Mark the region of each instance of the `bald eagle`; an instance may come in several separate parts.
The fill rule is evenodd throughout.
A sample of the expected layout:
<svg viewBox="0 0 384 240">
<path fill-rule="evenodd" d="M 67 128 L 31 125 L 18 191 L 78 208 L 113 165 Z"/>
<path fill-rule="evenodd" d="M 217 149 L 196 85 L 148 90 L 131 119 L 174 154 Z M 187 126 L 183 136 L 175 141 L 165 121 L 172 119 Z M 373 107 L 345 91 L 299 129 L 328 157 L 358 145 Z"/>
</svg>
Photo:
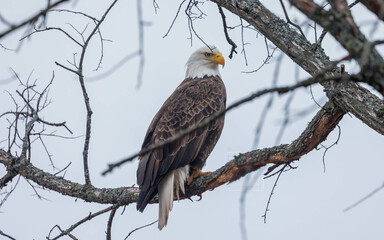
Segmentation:
<svg viewBox="0 0 384 240">
<path fill-rule="evenodd" d="M 142 212 L 154 196 L 158 193 L 159 201 L 159 213 L 158 226 L 160 230 L 167 225 L 168 215 L 173 206 L 174 194 L 178 200 L 180 191 L 184 194 L 186 182 L 190 183 L 195 177 L 203 174 L 201 170 L 205 164 L 207 158 L 216 144 L 221 134 L 224 123 L 224 115 L 205 126 L 174 142 L 154 150 L 139 157 L 139 163 L 137 171 L 137 182 L 140 188 L 140 192 L 137 204 L 137 209 Z M 225 61 L 218 49 L 214 46 L 205 46 L 193 52 L 186 64 L 186 78 L 164 103 L 153 119 L 147 131 L 142 145 L 142 149 L 154 144 L 164 141 L 180 132 L 201 122 L 215 113 L 225 109 L 226 103 L 226 91 L 225 86 L 220 76 L 218 65 L 224 66 Z"/>
</svg>

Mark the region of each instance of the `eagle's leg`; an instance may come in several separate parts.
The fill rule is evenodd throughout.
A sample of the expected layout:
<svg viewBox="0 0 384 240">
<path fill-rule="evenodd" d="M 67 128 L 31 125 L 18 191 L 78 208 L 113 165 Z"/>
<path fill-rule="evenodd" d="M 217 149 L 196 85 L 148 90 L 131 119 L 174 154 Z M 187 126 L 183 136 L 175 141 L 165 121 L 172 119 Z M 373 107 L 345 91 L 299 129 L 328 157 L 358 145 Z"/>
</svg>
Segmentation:
<svg viewBox="0 0 384 240">
<path fill-rule="evenodd" d="M 203 173 L 200 169 L 196 169 L 197 170 L 193 170 L 192 174 L 189 177 L 187 181 L 187 185 L 190 185 L 192 183 L 193 179 L 198 177 L 201 176 L 212 173 L 210 171 L 204 172 Z"/>
</svg>

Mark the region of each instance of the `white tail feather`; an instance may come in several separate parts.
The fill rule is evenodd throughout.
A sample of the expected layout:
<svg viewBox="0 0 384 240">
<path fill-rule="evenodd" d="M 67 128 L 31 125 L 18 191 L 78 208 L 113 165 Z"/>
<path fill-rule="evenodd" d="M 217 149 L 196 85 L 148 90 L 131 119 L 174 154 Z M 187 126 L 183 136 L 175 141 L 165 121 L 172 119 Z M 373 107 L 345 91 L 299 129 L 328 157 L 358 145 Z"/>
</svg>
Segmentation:
<svg viewBox="0 0 384 240">
<path fill-rule="evenodd" d="M 167 225 L 168 216 L 170 211 L 172 210 L 173 202 L 173 192 L 174 176 L 173 172 L 171 172 L 161 181 L 158 187 L 159 197 L 159 210 L 158 227 L 160 230 L 165 226 Z"/>
<path fill-rule="evenodd" d="M 187 180 L 189 176 L 189 165 L 184 166 L 184 167 L 174 170 L 175 180 L 174 185 L 175 189 L 175 193 L 178 200 L 179 200 L 179 194 L 180 190 L 184 195 L 185 191 L 185 183 Z"/>
<path fill-rule="evenodd" d="M 179 192 L 185 193 L 185 182 L 189 176 L 189 165 L 175 170 L 166 175 L 164 179 L 160 183 L 158 186 L 159 202 L 159 210 L 158 227 L 160 230 L 167 225 L 168 216 L 170 211 L 171 211 L 173 206 L 174 192 L 175 191 L 178 200 L 179 198 Z"/>
</svg>

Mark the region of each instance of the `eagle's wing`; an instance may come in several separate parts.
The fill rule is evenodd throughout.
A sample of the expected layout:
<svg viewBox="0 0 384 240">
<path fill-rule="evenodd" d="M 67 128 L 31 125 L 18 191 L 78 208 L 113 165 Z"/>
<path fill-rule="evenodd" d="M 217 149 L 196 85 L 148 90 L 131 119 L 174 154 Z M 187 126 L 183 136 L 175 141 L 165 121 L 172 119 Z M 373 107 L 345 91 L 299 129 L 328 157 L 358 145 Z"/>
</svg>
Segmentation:
<svg viewBox="0 0 384 240">
<path fill-rule="evenodd" d="M 222 81 L 218 76 L 201 78 L 185 79 L 163 105 L 152 121 L 148 129 L 142 148 L 146 148 L 150 145 L 166 140 L 184 130 L 199 123 L 216 112 L 225 108 L 226 100 L 226 94 L 225 87 Z M 138 210 L 143 211 L 147 204 L 157 193 L 157 188 L 162 179 L 170 172 L 176 169 L 188 165 L 201 169 L 204 165 L 206 159 L 215 145 L 221 133 L 224 123 L 224 116 L 213 121 L 208 125 L 195 131 L 184 137 L 174 142 L 160 148 L 154 150 L 140 157 L 139 166 L 137 170 L 137 182 L 141 189 L 137 205 Z"/>
</svg>

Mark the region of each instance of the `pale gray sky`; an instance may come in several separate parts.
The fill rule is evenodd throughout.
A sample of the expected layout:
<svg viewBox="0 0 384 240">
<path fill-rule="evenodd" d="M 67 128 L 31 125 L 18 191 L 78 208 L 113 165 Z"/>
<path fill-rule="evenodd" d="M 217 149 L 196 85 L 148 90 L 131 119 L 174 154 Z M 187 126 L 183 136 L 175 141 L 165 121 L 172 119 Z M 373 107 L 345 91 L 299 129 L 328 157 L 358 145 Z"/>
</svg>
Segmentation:
<svg viewBox="0 0 384 240">
<path fill-rule="evenodd" d="M 364 203 L 344 214 L 344 209 L 383 183 L 383 138 L 353 116 L 346 115 L 340 123 L 341 137 L 338 144 L 327 152 L 325 159 L 326 169 L 324 173 L 322 158 L 324 149 L 310 153 L 294 164 L 298 168 L 283 174 L 273 196 L 266 224 L 261 219 L 275 178 L 259 181 L 248 194 L 246 205 L 246 225 L 249 239 L 384 239 L 384 234 L 382 230 L 384 191 L 380 192 Z M 169 35 L 163 39 L 180 4 L 158 0 L 160 8 L 156 15 L 151 0 L 143 4 L 144 19 L 152 24 L 145 28 L 145 66 L 142 86 L 136 89 L 137 79 L 138 58 L 133 59 L 108 77 L 86 83 L 94 113 L 89 163 L 93 184 L 98 187 L 110 187 L 131 186 L 136 183 L 136 161 L 125 165 L 106 177 L 99 175 L 108 165 L 139 150 L 148 125 L 163 102 L 184 78 L 184 65 L 190 54 L 202 44 L 195 36 L 191 47 L 187 22 L 183 9 Z M 55 61 L 65 64 L 73 59 L 73 53 L 79 52 L 78 46 L 58 32 L 44 32 L 34 35 L 32 39 L 24 40 L 21 50 L 17 53 L 0 49 L 0 80 L 11 75 L 10 67 L 16 71 L 22 80 L 26 80 L 32 71 L 31 80 L 38 79 L 37 83 L 42 89 L 51 78 L 53 70 L 56 76 L 50 92 L 53 103 L 44 112 L 44 118 L 52 122 L 65 121 L 76 137 L 85 134 L 85 109 L 79 84 L 72 74 L 56 66 Z M 174 204 L 167 227 L 160 232 L 155 225 L 133 233 L 132 239 L 203 239 L 240 239 L 239 216 L 239 201 L 243 179 L 203 194 L 203 200 L 193 202 L 186 200 Z M 20 179 L 18 187 L 0 209 L 0 229 L 18 239 L 45 239 L 50 229 L 56 224 L 65 229 L 88 214 L 106 207 L 63 196 L 55 192 L 38 189 L 39 193 L 48 200 L 39 200 L 25 179 Z M 257 73 L 249 74 L 241 73 L 259 68 L 267 54 L 263 36 L 253 31 L 245 32 L 246 50 L 249 65 L 245 66 L 244 56 L 238 54 L 231 60 L 227 57 L 230 50 L 223 33 L 221 20 L 216 5 L 206 1 L 202 8 L 207 15 L 205 19 L 193 22 L 195 29 L 207 43 L 216 45 L 226 58 L 226 65 L 221 74 L 226 85 L 229 104 L 255 91 L 270 86 L 277 56 L 281 53 L 276 50 L 274 58 Z M 120 60 L 138 49 L 136 1 L 119 1 L 102 26 L 103 37 L 113 41 L 104 43 L 104 57 L 101 70 L 95 72 L 100 52 L 99 41 L 93 41 L 85 58 L 85 77 L 92 77 L 106 72 Z M 254 132 L 264 105 L 269 97 L 262 97 L 227 114 L 224 131 L 215 149 L 207 161 L 206 170 L 215 170 L 237 154 L 251 150 L 254 138 Z M 64 177 L 73 181 L 83 183 L 82 155 L 83 137 L 76 139 L 47 138 L 45 142 L 57 167 L 61 168 L 72 162 Z M 157 220 L 157 205 L 150 205 L 141 214 L 132 203 L 121 216 L 122 209 L 118 209 L 113 226 L 113 239 L 122 239 L 133 229 Z M 299 89 L 291 106 L 292 114 L 313 105 L 313 111 L 302 119 L 296 120 L 289 125 L 281 143 L 289 143 L 298 136 L 317 110 L 308 89 Z M 289 95 L 276 96 L 262 133 L 259 147 L 273 146 L 284 114 L 283 107 Z M 0 0 L 1 14 L 11 21 L 16 22 L 43 7 L 46 1 L 10 1 Z M 108 213 L 81 226 L 72 233 L 80 239 L 104 239 Z M 83 18 L 66 13 L 50 13 L 47 26 L 60 26 L 75 34 L 68 23 L 82 30 L 89 22 Z M 101 16 L 111 1 L 99 1 L 83 0 L 74 5 L 74 9 L 97 17 Z M 14 93 L 19 87 L 17 81 L 0 85 L 0 113 L 13 108 L 12 100 L 4 90 Z M 279 78 L 279 86 L 295 82 L 295 65 L 285 56 Z M 34 164 L 48 171 L 53 170 L 41 144 L 36 141 L 32 155 Z M 325 50 L 331 59 L 337 59 L 346 54 L 329 34 L 324 41 Z M 364 8 L 357 6 L 354 10 L 358 22 L 365 26 L 368 19 L 374 19 Z M 5 46 L 12 49 L 17 47 L 18 41 L 24 34 L 20 31 L 0 42 Z M 284 17 L 278 0 L 263 2 L 279 16 Z M 241 51 L 240 28 L 229 32 Z M 0 142 L 7 137 L 6 121 L 0 120 Z M 324 101 L 322 87 L 314 86 L 314 96 L 319 101 Z M 226 12 L 229 26 L 239 25 L 239 18 Z M 337 138 L 337 128 L 324 144 L 330 146 Z M 382 22 L 372 39 L 382 38 L 383 26 Z M 347 71 L 353 72 L 354 63 L 347 63 Z M 69 136 L 64 129 L 58 129 L 58 134 Z M 309 75 L 301 70 L 300 81 Z M 370 27 L 362 27 L 368 35 Z M 313 41 L 313 29 L 309 38 Z M 0 31 L 5 27 L 0 24 Z"/>
</svg>

